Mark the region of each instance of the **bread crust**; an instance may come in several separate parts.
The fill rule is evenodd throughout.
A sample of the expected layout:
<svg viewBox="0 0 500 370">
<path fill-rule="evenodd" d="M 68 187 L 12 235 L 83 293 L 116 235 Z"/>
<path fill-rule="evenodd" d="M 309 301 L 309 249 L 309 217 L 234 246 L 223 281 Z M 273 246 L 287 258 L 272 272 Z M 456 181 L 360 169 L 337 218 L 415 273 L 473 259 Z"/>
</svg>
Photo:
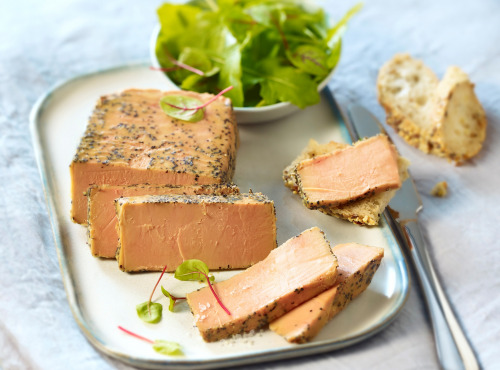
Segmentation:
<svg viewBox="0 0 500 370">
<path fill-rule="evenodd" d="M 431 153 L 440 156 L 445 157 L 459 164 L 477 155 L 481 148 L 486 136 L 487 121 L 485 112 L 474 92 L 474 85 L 470 81 L 467 75 L 458 67 L 450 66 L 435 92 L 435 106 L 431 118 L 432 130 L 428 139 L 431 144 Z"/>
</svg>

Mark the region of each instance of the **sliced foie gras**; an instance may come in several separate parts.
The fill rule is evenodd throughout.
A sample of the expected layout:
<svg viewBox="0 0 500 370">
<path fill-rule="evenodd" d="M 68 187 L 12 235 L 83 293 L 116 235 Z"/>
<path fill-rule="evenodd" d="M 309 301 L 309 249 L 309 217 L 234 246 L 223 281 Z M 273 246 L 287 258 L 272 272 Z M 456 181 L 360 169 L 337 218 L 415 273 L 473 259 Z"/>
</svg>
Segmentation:
<svg viewBox="0 0 500 370">
<path fill-rule="evenodd" d="M 360 141 L 349 147 L 302 161 L 296 166 L 296 176 L 300 194 L 307 207 L 315 209 L 324 206 L 332 207 L 344 204 L 391 189 L 396 189 L 402 186 L 398 168 L 398 156 L 396 150 L 385 135 L 378 135 L 369 139 Z"/>
<path fill-rule="evenodd" d="M 175 119 L 165 114 L 159 106 L 160 99 L 167 94 L 183 94 L 206 103 L 213 95 L 183 91 L 165 92 L 157 90 L 127 90 L 119 94 L 101 97 L 94 110 L 70 167 L 72 203 L 71 217 L 76 223 L 87 224 L 87 203 L 86 192 L 90 185 L 96 184 L 123 185 L 144 184 L 167 185 L 212 184 L 230 182 L 234 171 L 238 134 L 230 99 L 220 97 L 204 109 L 204 118 L 195 124 Z"/>
<path fill-rule="evenodd" d="M 115 258 L 118 245 L 118 238 L 116 212 L 114 200 L 121 197 L 129 197 L 147 195 L 163 195 L 170 194 L 183 195 L 205 194 L 222 195 L 235 194 L 239 193 L 239 189 L 233 185 L 209 185 L 163 186 L 146 184 L 144 185 L 121 186 L 117 185 L 94 185 L 87 191 L 88 195 L 88 239 L 92 255 L 99 257 L 110 258 Z"/>
<path fill-rule="evenodd" d="M 274 203 L 262 194 L 257 193 L 224 196 L 206 195 L 164 195 L 121 198 L 116 201 L 119 235 L 119 246 L 117 257 L 121 269 L 125 271 L 161 270 L 167 264 L 167 271 L 173 271 L 184 261 L 190 259 L 199 259 L 206 263 L 209 269 L 235 269 L 248 267 L 264 259 L 276 246 L 276 220 Z"/>
<path fill-rule="evenodd" d="M 222 339 L 238 333 L 248 332 L 262 327 L 330 287 L 334 284 L 337 277 L 337 260 L 331 251 L 329 244 L 321 230 L 314 227 L 291 239 L 272 251 L 267 258 L 239 274 L 227 280 L 214 284 L 214 288 L 222 302 L 227 307 L 231 314 L 230 316 L 220 307 L 210 290 L 206 287 L 194 292 L 187 294 L 187 300 L 193 314 L 195 322 L 204 340 L 210 342 Z"/>
<path fill-rule="evenodd" d="M 274 321 L 270 325 L 270 329 L 282 336 L 289 342 L 302 343 L 309 341 L 338 313 L 346 307 L 350 302 L 367 288 L 380 264 L 385 251 L 381 248 L 366 246 L 354 243 L 336 245 L 332 250 L 338 260 L 338 275 L 336 285 L 308 301 Z"/>
</svg>

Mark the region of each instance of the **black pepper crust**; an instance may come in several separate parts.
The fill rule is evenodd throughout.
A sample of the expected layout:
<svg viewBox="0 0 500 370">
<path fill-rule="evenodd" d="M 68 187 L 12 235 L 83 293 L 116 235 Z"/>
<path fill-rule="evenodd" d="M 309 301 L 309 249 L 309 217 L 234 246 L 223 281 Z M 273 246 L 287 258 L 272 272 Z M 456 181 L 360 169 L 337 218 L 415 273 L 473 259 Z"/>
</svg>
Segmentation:
<svg viewBox="0 0 500 370">
<path fill-rule="evenodd" d="M 372 259 L 366 266 L 338 284 L 337 287 L 337 293 L 333 301 L 330 309 L 324 310 L 320 307 L 318 311 L 323 311 L 316 318 L 317 321 L 324 321 L 323 325 L 324 325 L 347 306 L 350 302 L 365 290 L 371 282 L 375 273 L 380 265 L 382 257 L 379 259 Z M 319 330 L 317 326 L 312 327 L 308 324 L 304 330 L 286 336 L 287 341 L 300 344 L 308 342 L 316 336 Z M 312 310 L 308 311 L 314 314 L 318 314 Z"/>
<path fill-rule="evenodd" d="M 229 182 L 234 174 L 237 149 L 239 145 L 239 138 L 233 110 L 229 100 L 223 97 L 206 107 L 204 120 L 197 123 L 187 123 L 170 117 L 163 113 L 159 105 L 159 100 L 163 96 L 174 92 L 163 92 L 156 90 L 127 90 L 121 93 L 101 97 L 89 119 L 89 123 L 72 162 L 79 163 L 93 162 L 108 165 L 132 166 L 139 162 L 148 169 L 179 173 L 192 173 L 198 176 L 220 178 L 222 182 Z M 212 94 L 200 94 L 189 92 L 175 92 L 188 95 L 196 95 L 202 102 L 211 98 Z M 196 125 L 203 125 L 209 128 L 200 136 Z M 201 163 L 209 165 L 200 169 Z M 194 151 L 189 149 L 195 147 Z"/>
<path fill-rule="evenodd" d="M 262 193 L 242 194 L 228 194 L 223 196 L 219 195 L 161 195 L 151 195 L 132 197 L 126 197 L 118 199 L 117 200 L 121 206 L 126 203 L 130 204 L 147 203 L 155 203 L 159 204 L 164 203 L 177 203 L 190 204 L 213 203 L 224 203 L 228 204 L 237 203 L 258 203 L 273 204 L 275 203 Z M 273 207 L 273 214 L 275 211 Z"/>
</svg>

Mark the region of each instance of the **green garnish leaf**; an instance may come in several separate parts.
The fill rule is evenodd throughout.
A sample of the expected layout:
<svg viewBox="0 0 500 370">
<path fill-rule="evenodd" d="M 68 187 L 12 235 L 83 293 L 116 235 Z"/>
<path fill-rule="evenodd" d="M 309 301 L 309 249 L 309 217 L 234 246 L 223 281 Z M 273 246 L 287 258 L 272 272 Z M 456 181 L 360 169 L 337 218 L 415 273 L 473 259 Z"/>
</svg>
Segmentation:
<svg viewBox="0 0 500 370">
<path fill-rule="evenodd" d="M 148 343 L 152 345 L 154 350 L 159 353 L 166 355 L 183 355 L 180 344 L 173 342 L 162 340 L 156 340 L 154 341 L 148 338 L 131 331 L 121 326 L 118 326 L 118 329 L 127 334 L 138 339 Z"/>
<path fill-rule="evenodd" d="M 180 264 L 177 268 L 174 275 L 175 278 L 182 281 L 197 281 L 206 282 L 207 280 L 206 276 L 209 274 L 209 270 L 206 264 L 200 260 L 196 259 L 185 260 L 181 265 Z M 209 278 L 212 283 L 215 279 L 214 276 L 210 276 Z"/>
<path fill-rule="evenodd" d="M 153 349 L 157 352 L 164 355 L 182 355 L 183 353 L 180 344 L 174 342 L 163 340 L 155 340 L 153 344 Z"/>
<path fill-rule="evenodd" d="M 169 311 L 173 312 L 173 309 L 176 301 L 170 293 L 162 287 L 161 288 L 162 292 L 169 300 Z"/>
<path fill-rule="evenodd" d="M 182 95 L 170 94 L 161 98 L 160 103 L 161 108 L 165 113 L 171 117 L 188 122 L 198 122 L 204 118 L 204 113 L 203 109 L 198 108 L 202 103 L 199 99 L 192 97 Z"/>
<path fill-rule="evenodd" d="M 163 294 L 168 298 L 169 298 L 169 311 L 174 312 L 174 306 L 177 300 L 183 300 L 187 298 L 183 297 L 178 297 L 174 296 L 165 289 L 164 289 L 162 285 L 161 289 Z"/>
<path fill-rule="evenodd" d="M 162 305 L 159 303 L 155 303 L 146 301 L 146 302 L 137 305 L 136 308 L 137 313 L 140 319 L 148 323 L 157 323 L 161 320 L 162 316 Z"/>
<path fill-rule="evenodd" d="M 165 113 L 171 117 L 190 122 L 197 122 L 204 118 L 204 108 L 212 103 L 225 93 L 230 92 L 234 89 L 233 86 L 229 86 L 221 91 L 204 103 L 202 105 L 199 99 L 181 94 L 169 94 L 160 99 L 160 105 Z"/>
</svg>

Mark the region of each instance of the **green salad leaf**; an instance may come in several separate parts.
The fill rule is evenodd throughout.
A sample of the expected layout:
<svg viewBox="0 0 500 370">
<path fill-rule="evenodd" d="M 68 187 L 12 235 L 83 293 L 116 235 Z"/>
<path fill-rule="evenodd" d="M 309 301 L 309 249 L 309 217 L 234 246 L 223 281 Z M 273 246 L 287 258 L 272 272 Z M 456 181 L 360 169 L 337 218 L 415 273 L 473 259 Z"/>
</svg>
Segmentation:
<svg viewBox="0 0 500 370">
<path fill-rule="evenodd" d="M 287 51 L 287 56 L 291 63 L 300 70 L 304 72 L 312 75 L 325 77 L 328 74 L 329 70 L 327 61 L 328 57 L 325 51 L 320 47 L 313 45 L 304 44 L 299 46 L 292 51 Z"/>
<path fill-rule="evenodd" d="M 161 320 L 162 316 L 162 312 L 163 306 L 159 303 L 154 303 L 147 301 L 137 305 L 136 308 L 137 314 L 142 321 L 149 323 L 157 323 Z"/>
<path fill-rule="evenodd" d="M 275 59 L 269 59 L 260 64 L 260 69 L 266 77 L 261 84 L 261 89 L 260 93 L 264 101 L 265 105 L 272 104 L 282 101 L 291 101 L 300 108 L 304 108 L 307 106 L 316 104 L 321 100 L 317 89 L 317 85 L 309 75 L 292 67 L 279 65 Z M 309 91 L 305 95 L 304 91 Z"/>
<path fill-rule="evenodd" d="M 287 1 L 254 0 L 250 1 L 228 0 L 193 0 L 185 4 L 163 4 L 157 11 L 161 26 L 156 45 L 156 57 L 171 80 L 183 89 L 215 94 L 228 86 L 234 87 L 227 94 L 235 107 L 270 105 L 284 100 L 303 108 L 319 102 L 318 85 L 338 63 L 341 50 L 341 37 L 348 21 L 361 9 L 361 4 L 356 5 L 345 14 L 338 23 L 330 27 L 327 16 L 323 10 L 313 6 L 305 0 Z M 176 110 L 166 106 L 166 114 L 194 123 L 200 117 L 201 111 Z"/>
</svg>

